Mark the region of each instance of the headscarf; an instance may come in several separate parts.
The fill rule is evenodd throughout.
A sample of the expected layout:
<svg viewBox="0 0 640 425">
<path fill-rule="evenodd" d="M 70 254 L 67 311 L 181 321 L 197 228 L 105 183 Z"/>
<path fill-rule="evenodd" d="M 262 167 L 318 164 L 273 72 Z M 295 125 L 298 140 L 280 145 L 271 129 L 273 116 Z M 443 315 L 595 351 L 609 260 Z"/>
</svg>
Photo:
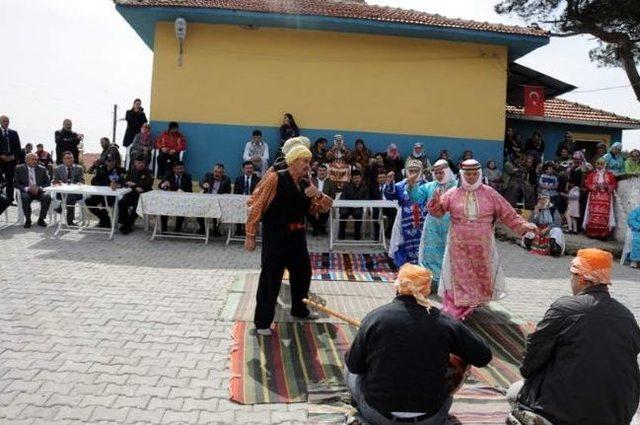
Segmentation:
<svg viewBox="0 0 640 425">
<path fill-rule="evenodd" d="M 294 147 L 299 145 L 303 146 L 309 150 L 310 145 L 310 141 L 307 137 L 301 136 L 288 139 L 283 145 L 281 149 L 283 154 L 286 156 L 290 150 Z"/>
<path fill-rule="evenodd" d="M 416 148 L 422 148 L 424 144 L 420 143 L 414 143 L 414 147 L 412 152 L 412 156 L 415 158 L 421 158 L 425 156 L 424 148 L 420 153 L 416 153 Z"/>
<path fill-rule="evenodd" d="M 387 151 L 387 158 L 393 160 L 397 159 L 399 156 L 397 145 L 393 143 L 392 143 L 388 146 Z M 392 155 L 390 151 L 395 150 L 395 155 Z"/>
<path fill-rule="evenodd" d="M 581 276 L 586 280 L 595 284 L 602 284 L 611 285 L 612 281 L 611 276 L 613 257 L 611 253 L 599 249 L 591 248 L 579 250 L 575 259 L 571 262 L 570 271 Z"/>
<path fill-rule="evenodd" d="M 442 159 L 438 159 L 433 166 L 432 177 L 434 181 L 438 182 L 438 184 L 444 185 L 448 183 L 453 179 L 454 179 L 454 175 L 451 169 L 450 169 L 448 161 Z M 435 175 L 435 169 L 445 168 L 445 175 L 442 181 L 438 181 Z"/>
<path fill-rule="evenodd" d="M 433 276 L 431 271 L 423 267 L 409 263 L 407 263 L 400 267 L 396 281 L 394 283 L 397 293 L 401 295 L 409 295 L 413 296 L 418 304 L 430 311 L 431 306 L 427 298 L 431 291 L 431 283 Z"/>
<path fill-rule="evenodd" d="M 296 145 L 289 149 L 285 156 L 285 160 L 288 166 L 296 160 L 302 158 L 307 158 L 311 159 L 312 155 L 311 151 L 303 145 Z"/>
<path fill-rule="evenodd" d="M 610 155 L 614 155 L 612 151 L 613 151 L 613 149 L 617 148 L 621 150 L 622 150 L 622 143 L 618 142 L 616 142 L 612 144 L 608 151 L 608 152 Z M 620 154 L 621 153 L 617 154 L 620 155 Z"/>
<path fill-rule="evenodd" d="M 462 162 L 461 169 L 459 173 L 461 181 L 461 187 L 467 191 L 474 191 L 478 189 L 482 184 L 482 172 L 480 163 L 474 159 L 470 159 Z M 477 181 L 473 184 L 469 184 L 466 180 L 464 174 L 464 172 L 468 170 L 476 170 L 480 173 Z"/>
</svg>

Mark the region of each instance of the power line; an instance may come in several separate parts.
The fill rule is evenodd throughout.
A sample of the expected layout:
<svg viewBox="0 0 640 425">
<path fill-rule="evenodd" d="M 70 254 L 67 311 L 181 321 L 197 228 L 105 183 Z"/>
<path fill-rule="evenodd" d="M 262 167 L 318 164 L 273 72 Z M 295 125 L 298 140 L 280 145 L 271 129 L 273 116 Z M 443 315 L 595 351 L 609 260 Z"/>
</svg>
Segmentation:
<svg viewBox="0 0 640 425">
<path fill-rule="evenodd" d="M 619 89 L 626 88 L 630 88 L 634 86 L 633 84 L 627 84 L 629 85 L 614 86 L 595 89 L 584 90 L 580 90 L 571 92 L 572 94 L 579 93 L 587 93 L 603 91 Z"/>
</svg>

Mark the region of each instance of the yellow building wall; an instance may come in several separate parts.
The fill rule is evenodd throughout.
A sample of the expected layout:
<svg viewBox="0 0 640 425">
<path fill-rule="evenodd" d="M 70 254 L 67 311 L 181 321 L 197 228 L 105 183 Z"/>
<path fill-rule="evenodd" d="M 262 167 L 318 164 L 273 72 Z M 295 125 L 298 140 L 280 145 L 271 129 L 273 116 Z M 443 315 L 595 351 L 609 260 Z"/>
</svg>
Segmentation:
<svg viewBox="0 0 640 425">
<path fill-rule="evenodd" d="M 151 107 L 154 121 L 160 121 L 261 126 L 279 126 L 283 112 L 292 112 L 301 128 L 328 129 L 496 140 L 503 139 L 507 70 L 507 47 L 387 36 L 266 28 L 251 30 L 229 25 L 189 24 L 184 49 L 183 65 L 178 68 L 178 47 L 172 23 L 158 23 L 156 28 Z"/>
</svg>

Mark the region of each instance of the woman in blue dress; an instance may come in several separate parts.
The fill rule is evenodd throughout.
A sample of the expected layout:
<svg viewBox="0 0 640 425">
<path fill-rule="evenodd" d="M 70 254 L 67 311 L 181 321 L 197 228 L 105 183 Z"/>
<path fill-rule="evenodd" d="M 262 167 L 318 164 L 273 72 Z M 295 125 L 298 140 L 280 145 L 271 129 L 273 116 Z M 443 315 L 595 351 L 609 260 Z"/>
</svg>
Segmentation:
<svg viewBox="0 0 640 425">
<path fill-rule="evenodd" d="M 629 260 L 631 267 L 638 268 L 638 264 L 640 263 L 640 206 L 631 211 L 628 216 L 627 221 L 628 227 L 626 239 L 621 259 L 621 263 L 624 264 L 625 260 Z"/>
<path fill-rule="evenodd" d="M 450 217 L 448 213 L 442 217 L 438 218 L 428 214 L 425 219 L 419 249 L 419 264 L 432 271 L 433 275 L 432 286 L 432 292 L 437 293 L 438 284 L 440 276 L 445 249 L 450 222 Z M 447 161 L 441 159 L 434 164 L 432 173 L 433 177 L 433 181 L 420 186 L 410 186 L 408 190 L 411 200 L 422 205 L 426 205 L 438 189 L 443 193 L 452 188 L 456 187 L 458 183 L 450 169 Z"/>
<path fill-rule="evenodd" d="M 397 183 L 393 183 L 394 173 L 391 171 L 387 177 L 387 184 L 385 184 L 384 195 L 387 200 L 397 200 L 401 211 L 397 215 L 392 231 L 391 238 L 389 244 L 389 256 L 393 258 L 395 264 L 398 268 L 407 263 L 418 264 L 418 254 L 424 220 L 426 213 L 425 203 L 416 203 L 411 200 L 407 191 L 407 180 L 405 179 Z M 422 173 L 422 163 L 416 159 L 407 161 L 406 169 L 408 173 Z M 424 184 L 425 180 L 421 177 L 416 186 Z"/>
</svg>

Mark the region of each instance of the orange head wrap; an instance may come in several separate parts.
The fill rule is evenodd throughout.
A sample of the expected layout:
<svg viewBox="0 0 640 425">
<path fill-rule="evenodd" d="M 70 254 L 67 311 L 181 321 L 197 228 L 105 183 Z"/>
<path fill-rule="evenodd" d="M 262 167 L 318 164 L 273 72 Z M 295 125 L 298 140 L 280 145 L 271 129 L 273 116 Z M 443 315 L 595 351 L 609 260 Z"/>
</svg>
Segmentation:
<svg viewBox="0 0 640 425">
<path fill-rule="evenodd" d="M 579 274 L 587 281 L 598 284 L 611 284 L 611 274 L 613 262 L 613 257 L 611 253 L 598 249 L 591 248 L 579 250 L 576 257 L 572 262 L 570 268 L 571 273 Z"/>
<path fill-rule="evenodd" d="M 419 304 L 427 308 L 428 311 L 431 307 L 427 298 L 431 290 L 431 281 L 433 276 L 431 271 L 423 267 L 408 263 L 405 264 L 399 269 L 398 276 L 394 284 L 398 293 L 402 295 L 410 295 L 414 297 Z"/>
</svg>

